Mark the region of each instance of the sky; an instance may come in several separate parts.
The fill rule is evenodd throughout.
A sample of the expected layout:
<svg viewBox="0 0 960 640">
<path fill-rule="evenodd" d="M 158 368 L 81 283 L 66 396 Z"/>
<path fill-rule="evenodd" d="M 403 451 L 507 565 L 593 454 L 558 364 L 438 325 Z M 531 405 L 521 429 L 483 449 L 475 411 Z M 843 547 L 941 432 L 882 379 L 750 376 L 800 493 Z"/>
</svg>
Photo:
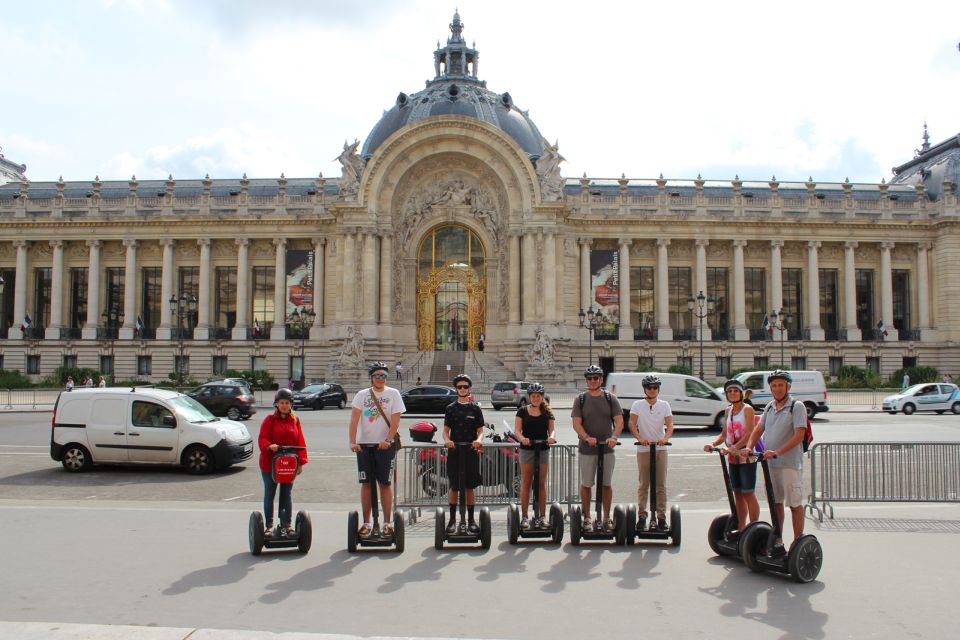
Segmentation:
<svg viewBox="0 0 960 640">
<path fill-rule="evenodd" d="M 508 92 L 549 140 L 559 142 L 564 177 L 691 179 L 798 180 L 873 182 L 892 178 L 891 168 L 912 159 L 927 121 L 933 145 L 960 133 L 960 3 L 955 0 L 902 1 L 706 2 L 459 0 L 177 0 L 0 0 L 0 146 L 6 159 L 25 164 L 30 180 L 112 180 L 173 178 L 252 178 L 340 176 L 338 156 L 345 140 L 363 139 L 400 92 L 415 93 L 434 75 L 432 55 L 438 41 L 445 42 L 454 10 L 459 8 L 466 40 L 479 50 L 479 75 L 495 93 Z"/>
</svg>

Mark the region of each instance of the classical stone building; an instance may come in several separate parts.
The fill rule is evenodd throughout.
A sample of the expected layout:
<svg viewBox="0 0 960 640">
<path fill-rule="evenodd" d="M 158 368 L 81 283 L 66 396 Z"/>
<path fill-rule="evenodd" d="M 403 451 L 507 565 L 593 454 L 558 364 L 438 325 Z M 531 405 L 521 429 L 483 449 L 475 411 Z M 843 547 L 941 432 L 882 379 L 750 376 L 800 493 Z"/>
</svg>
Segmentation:
<svg viewBox="0 0 960 640">
<path fill-rule="evenodd" d="M 0 205 L 0 365 L 39 377 L 64 364 L 101 368 L 119 378 L 162 379 L 179 364 L 201 379 L 227 369 L 269 368 L 278 379 L 300 379 L 303 353 L 307 380 L 335 376 L 354 380 L 364 359 L 428 363 L 436 351 L 471 351 L 469 366 L 556 381 L 575 379 L 590 357 L 609 369 L 664 368 L 681 362 L 698 371 L 702 344 L 705 377 L 720 377 L 733 369 L 779 363 L 831 372 L 843 364 L 871 367 L 884 375 L 912 362 L 960 372 L 960 217 L 955 186 L 960 177 L 960 137 L 919 149 L 889 183 L 873 184 L 685 179 L 561 178 L 561 156 L 508 94 L 494 93 L 478 75 L 479 53 L 464 42 L 459 16 L 455 16 L 447 43 L 434 52 L 434 77 L 420 92 L 400 94 L 363 143 L 344 144 L 340 178 L 271 179 L 49 182 L 28 181 L 24 168 L 1 158 Z M 601 312 L 592 333 L 581 326 L 581 310 Z M 703 293 L 703 331 L 695 308 Z"/>
</svg>

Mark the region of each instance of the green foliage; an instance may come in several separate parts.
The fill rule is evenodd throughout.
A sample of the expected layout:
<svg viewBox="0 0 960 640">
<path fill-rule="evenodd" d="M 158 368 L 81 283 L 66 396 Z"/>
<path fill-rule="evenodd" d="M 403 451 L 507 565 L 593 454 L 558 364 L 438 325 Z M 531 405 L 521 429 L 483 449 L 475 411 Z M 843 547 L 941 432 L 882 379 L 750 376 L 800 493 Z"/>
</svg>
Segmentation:
<svg viewBox="0 0 960 640">
<path fill-rule="evenodd" d="M 940 374 L 938 369 L 933 367 L 918 367 L 900 368 L 892 374 L 889 382 L 890 386 L 898 388 L 902 386 L 902 381 L 904 373 L 908 374 L 910 379 L 910 385 L 931 382 L 936 382 L 940 381 Z"/>
<path fill-rule="evenodd" d="M 56 368 L 53 373 L 43 379 L 42 386 L 53 388 L 61 387 L 65 385 L 68 376 L 72 377 L 75 388 L 81 386 L 81 382 L 86 375 L 92 378 L 94 386 L 96 386 L 102 374 L 97 369 L 73 367 L 61 367 Z"/>
<path fill-rule="evenodd" d="M 860 367 L 845 365 L 838 369 L 837 380 L 828 384 L 828 387 L 832 389 L 873 389 L 882 386 L 882 380 L 868 369 Z"/>
<path fill-rule="evenodd" d="M 202 383 L 194 378 L 188 373 L 183 376 L 182 384 L 178 386 L 178 376 L 176 371 L 172 371 L 168 374 L 168 378 L 156 384 L 156 386 L 164 388 L 193 388 L 198 386 Z"/>
<path fill-rule="evenodd" d="M 28 377 L 21 374 L 19 370 L 6 370 L 0 369 L 0 389 L 18 389 L 29 388 L 34 386 Z"/>
<path fill-rule="evenodd" d="M 277 384 L 268 370 L 239 370 L 229 369 L 224 371 L 222 378 L 242 378 L 246 380 L 252 389 L 278 389 Z"/>
<path fill-rule="evenodd" d="M 667 369 L 667 373 L 681 374 L 686 375 L 692 375 L 692 369 L 689 367 L 677 364 L 671 366 Z"/>
</svg>

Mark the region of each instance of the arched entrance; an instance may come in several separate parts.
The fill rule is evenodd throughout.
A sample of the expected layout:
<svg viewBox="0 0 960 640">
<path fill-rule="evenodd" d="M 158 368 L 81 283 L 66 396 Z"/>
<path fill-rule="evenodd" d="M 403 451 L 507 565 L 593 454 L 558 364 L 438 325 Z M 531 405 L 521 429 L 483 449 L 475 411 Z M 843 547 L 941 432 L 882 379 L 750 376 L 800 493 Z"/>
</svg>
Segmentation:
<svg viewBox="0 0 960 640">
<path fill-rule="evenodd" d="M 480 336 L 484 331 L 486 293 L 485 254 L 479 238 L 468 228 L 458 225 L 446 225 L 434 229 L 425 236 L 418 250 L 417 287 L 417 332 L 419 350 L 475 350 Z"/>
</svg>

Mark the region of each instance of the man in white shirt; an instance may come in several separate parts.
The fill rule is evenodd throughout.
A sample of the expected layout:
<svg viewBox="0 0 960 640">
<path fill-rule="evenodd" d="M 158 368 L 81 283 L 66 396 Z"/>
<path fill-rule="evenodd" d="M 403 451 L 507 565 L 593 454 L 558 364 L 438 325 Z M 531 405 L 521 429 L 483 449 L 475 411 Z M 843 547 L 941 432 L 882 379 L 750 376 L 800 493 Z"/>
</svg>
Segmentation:
<svg viewBox="0 0 960 640">
<path fill-rule="evenodd" d="M 657 444 L 656 458 L 657 476 L 656 506 L 651 505 L 656 511 L 656 527 L 663 531 L 668 529 L 665 515 L 666 503 L 667 444 L 673 433 L 673 420 L 671 406 L 665 401 L 658 398 L 661 385 L 660 376 L 648 375 L 643 378 L 642 382 L 645 398 L 634 402 L 631 408 L 628 428 L 641 445 L 637 452 L 639 486 L 638 491 L 638 531 L 646 529 L 650 474 L 650 442 Z"/>
</svg>

